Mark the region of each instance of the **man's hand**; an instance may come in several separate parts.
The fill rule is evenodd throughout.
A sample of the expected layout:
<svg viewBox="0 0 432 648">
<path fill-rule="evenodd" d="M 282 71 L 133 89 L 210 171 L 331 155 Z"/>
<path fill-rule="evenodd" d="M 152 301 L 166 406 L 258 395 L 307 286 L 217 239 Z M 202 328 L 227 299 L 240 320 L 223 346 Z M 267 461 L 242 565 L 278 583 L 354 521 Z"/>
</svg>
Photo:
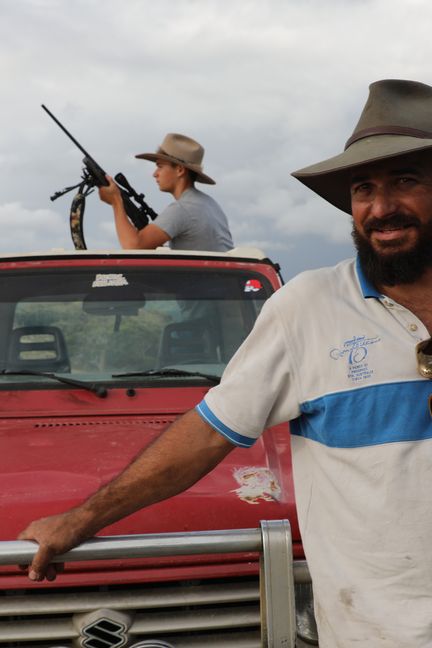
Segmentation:
<svg viewBox="0 0 432 648">
<path fill-rule="evenodd" d="M 38 581 L 46 580 L 53 581 L 63 569 L 63 563 L 51 563 L 53 557 L 66 552 L 90 537 L 86 531 L 77 508 L 67 512 L 34 521 L 18 536 L 18 540 L 28 540 L 38 542 L 39 548 L 28 570 L 28 575 L 31 580 Z"/>
<path fill-rule="evenodd" d="M 122 198 L 120 190 L 118 186 L 114 181 L 112 177 L 108 175 L 105 176 L 109 184 L 106 186 L 102 186 L 98 188 L 99 196 L 102 201 L 113 206 L 117 204 L 123 204 Z"/>
</svg>

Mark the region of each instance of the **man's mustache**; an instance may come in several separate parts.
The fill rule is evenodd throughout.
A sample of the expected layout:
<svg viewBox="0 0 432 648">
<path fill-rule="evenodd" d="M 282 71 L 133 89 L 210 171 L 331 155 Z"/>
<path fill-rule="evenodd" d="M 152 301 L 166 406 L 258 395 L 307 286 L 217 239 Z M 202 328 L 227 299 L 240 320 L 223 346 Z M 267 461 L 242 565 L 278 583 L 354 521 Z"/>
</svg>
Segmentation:
<svg viewBox="0 0 432 648">
<path fill-rule="evenodd" d="M 420 226 L 421 222 L 416 216 L 396 213 L 384 218 L 379 218 L 371 217 L 364 225 L 364 231 L 369 234 L 372 230 L 395 229 L 411 226 Z"/>
</svg>

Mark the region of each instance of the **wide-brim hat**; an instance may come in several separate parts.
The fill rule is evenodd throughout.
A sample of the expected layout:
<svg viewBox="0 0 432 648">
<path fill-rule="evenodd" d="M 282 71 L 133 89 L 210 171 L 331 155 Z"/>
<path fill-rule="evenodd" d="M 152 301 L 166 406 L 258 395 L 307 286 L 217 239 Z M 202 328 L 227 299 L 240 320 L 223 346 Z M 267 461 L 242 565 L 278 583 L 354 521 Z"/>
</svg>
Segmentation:
<svg viewBox="0 0 432 648">
<path fill-rule="evenodd" d="M 134 157 L 153 161 L 164 160 L 172 163 L 181 165 L 196 173 L 196 181 L 207 184 L 215 184 L 215 181 L 203 172 L 202 162 L 204 154 L 204 149 L 198 142 L 191 138 L 177 133 L 168 133 L 165 137 L 162 143 L 155 153 L 148 153 L 138 154 Z"/>
<path fill-rule="evenodd" d="M 369 87 L 369 96 L 352 136 L 348 139 L 343 153 L 292 173 L 294 177 L 332 204 L 351 215 L 350 179 L 354 167 L 402 155 L 407 155 L 432 147 L 432 87 L 416 81 L 387 79 L 372 83 Z"/>
</svg>

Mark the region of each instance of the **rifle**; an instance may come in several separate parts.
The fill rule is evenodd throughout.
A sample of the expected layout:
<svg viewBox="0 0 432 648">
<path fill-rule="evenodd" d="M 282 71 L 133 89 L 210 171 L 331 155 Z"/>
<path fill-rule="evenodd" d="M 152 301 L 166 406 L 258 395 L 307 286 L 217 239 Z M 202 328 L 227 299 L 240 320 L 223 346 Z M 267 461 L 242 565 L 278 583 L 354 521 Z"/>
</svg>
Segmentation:
<svg viewBox="0 0 432 648">
<path fill-rule="evenodd" d="M 94 187 L 108 186 L 105 172 L 46 106 L 41 106 L 84 155 L 82 174 L 80 182 L 55 193 L 49 199 L 53 201 L 74 189 L 79 189 L 72 201 L 70 212 L 70 230 L 75 249 L 87 249 L 84 238 L 83 229 L 83 221 L 86 197 L 94 191 Z M 135 227 L 139 230 L 143 228 L 148 224 L 149 220 L 157 218 L 157 213 L 145 202 L 143 193 L 138 194 L 131 186 L 123 174 L 118 172 L 114 178 L 120 190 L 126 214 Z"/>
</svg>

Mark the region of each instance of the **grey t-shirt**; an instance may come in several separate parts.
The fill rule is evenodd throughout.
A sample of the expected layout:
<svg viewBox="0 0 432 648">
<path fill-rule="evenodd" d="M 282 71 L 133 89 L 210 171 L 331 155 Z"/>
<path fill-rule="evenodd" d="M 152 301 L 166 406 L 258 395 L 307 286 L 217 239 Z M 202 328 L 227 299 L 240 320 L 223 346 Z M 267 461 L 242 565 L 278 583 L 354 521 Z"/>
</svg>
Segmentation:
<svg viewBox="0 0 432 648">
<path fill-rule="evenodd" d="M 170 245 L 171 249 L 218 251 L 227 251 L 234 247 L 226 216 L 216 201 L 208 195 L 193 187 L 183 192 L 180 199 L 166 207 L 153 222 L 171 237 Z"/>
</svg>

